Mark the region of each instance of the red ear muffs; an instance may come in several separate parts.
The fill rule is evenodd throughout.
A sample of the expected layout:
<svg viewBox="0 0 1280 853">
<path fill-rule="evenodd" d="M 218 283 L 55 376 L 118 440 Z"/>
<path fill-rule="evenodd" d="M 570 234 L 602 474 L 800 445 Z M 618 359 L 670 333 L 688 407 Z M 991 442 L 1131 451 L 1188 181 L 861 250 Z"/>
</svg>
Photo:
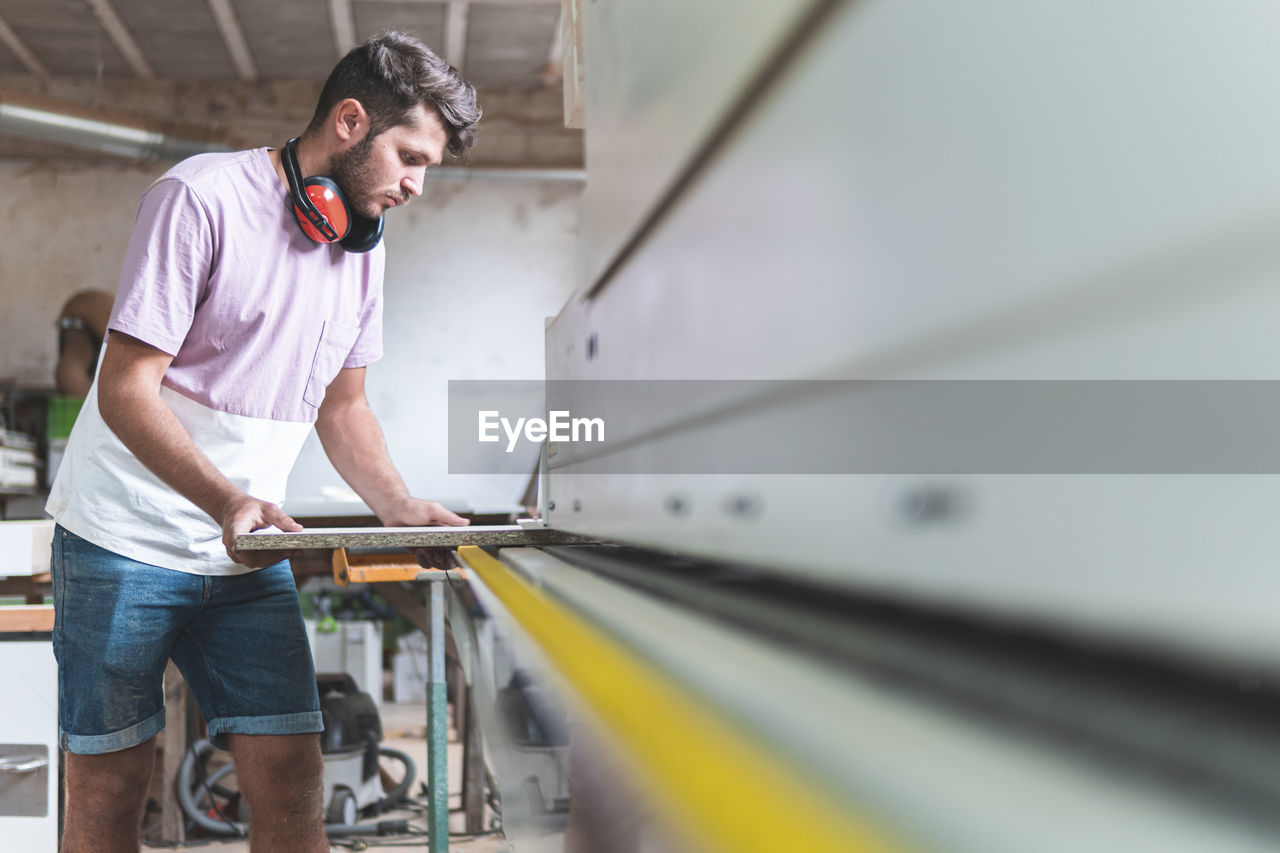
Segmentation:
<svg viewBox="0 0 1280 853">
<path fill-rule="evenodd" d="M 313 241 L 324 244 L 338 242 L 349 252 L 366 252 L 372 250 L 382 238 L 383 218 L 369 219 L 350 210 L 337 184 L 330 178 L 323 176 L 312 176 L 302 179 L 296 153 L 297 137 L 288 141 L 282 150 L 282 163 L 289 184 L 294 216 L 303 232 Z"/>
<path fill-rule="evenodd" d="M 344 239 L 350 228 L 350 212 L 338 187 L 331 179 L 321 176 L 312 176 L 304 180 L 304 194 L 310 202 L 310 207 L 299 206 L 295 201 L 294 213 L 304 233 L 317 243 L 330 243 Z"/>
</svg>

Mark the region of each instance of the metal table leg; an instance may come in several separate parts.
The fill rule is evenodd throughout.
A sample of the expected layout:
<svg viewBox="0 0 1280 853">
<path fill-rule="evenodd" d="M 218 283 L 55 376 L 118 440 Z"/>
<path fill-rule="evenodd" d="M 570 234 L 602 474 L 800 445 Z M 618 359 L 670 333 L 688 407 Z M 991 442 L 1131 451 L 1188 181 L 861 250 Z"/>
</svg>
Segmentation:
<svg viewBox="0 0 1280 853">
<path fill-rule="evenodd" d="M 447 751 L 447 688 L 445 668 L 444 574 L 430 577 L 427 587 L 430 633 L 428 638 L 429 678 L 427 689 L 427 724 L 428 758 L 427 778 L 429 792 L 428 825 L 430 853 L 440 853 L 449 849 Z"/>
</svg>

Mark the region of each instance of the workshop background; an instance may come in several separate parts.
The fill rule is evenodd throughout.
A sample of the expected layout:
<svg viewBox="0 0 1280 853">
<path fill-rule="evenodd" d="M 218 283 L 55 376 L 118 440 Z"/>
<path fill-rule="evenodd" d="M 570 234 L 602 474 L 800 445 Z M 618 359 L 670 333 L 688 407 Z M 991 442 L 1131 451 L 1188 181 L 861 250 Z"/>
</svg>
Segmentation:
<svg viewBox="0 0 1280 853">
<path fill-rule="evenodd" d="M 433 174 L 421 199 L 387 222 L 386 356 L 369 374 L 370 400 L 380 414 L 393 455 L 415 492 L 478 506 L 505 506 L 520 496 L 524 483 L 473 477 L 448 478 L 443 414 L 448 378 L 542 378 L 542 325 L 529 319 L 554 316 L 572 291 L 578 201 L 583 183 L 583 132 L 565 125 L 562 80 L 565 26 L 559 1 L 510 3 L 334 2 L 73 2 L 8 2 L 0 7 L 0 96 L 2 104 L 143 129 L 220 148 L 279 146 L 308 123 L 321 85 L 337 56 L 370 34 L 398 27 L 418 34 L 477 85 L 484 116 L 478 143 L 465 164 L 450 162 Z M 0 258 L 0 381 L 31 387 L 51 386 L 57 355 L 56 322 L 65 299 L 83 289 L 115 290 L 139 194 L 171 161 L 106 153 L 109 144 L 73 130 L 23 127 L 7 115 L 0 119 L 0 224 L 7 246 L 22 247 Z M 310 503 L 346 492 L 314 438 L 305 449 L 289 488 L 291 499 Z"/>
<path fill-rule="evenodd" d="M 281 144 L 307 122 L 323 75 L 348 46 L 386 26 L 414 30 L 478 84 L 485 115 L 473 157 L 435 170 L 421 200 L 387 218 L 387 355 L 369 375 L 370 396 L 412 489 L 472 514 L 468 537 L 406 563 L 403 531 L 327 531 L 368 518 L 310 442 L 291 479 L 288 510 L 310 519 L 324 556 L 295 562 L 320 643 L 338 644 L 346 672 L 379 673 L 391 692 L 429 658 L 449 673 L 450 832 L 432 830 L 429 848 L 698 853 L 921 851 L 968 853 L 1258 853 L 1280 849 L 1280 536 L 1276 535 L 1280 280 L 1280 6 L 1269 0 L 1122 0 L 1092 5 L 1033 0 L 281 0 L 0 0 L 0 470 L 5 596 L 4 686 L 27 691 L 0 711 L 0 834 L 33 826 L 18 810 L 40 808 L 47 838 L 57 775 L 48 733 L 49 684 L 47 544 L 39 541 L 39 488 L 68 422 L 65 404 L 49 404 L 60 305 L 77 290 L 113 287 L 139 192 L 177 156 L 206 148 Z M 545 379 L 546 407 L 603 416 L 606 441 L 525 442 L 519 467 L 449 474 L 447 422 L 490 387 L 447 383 Z M 388 746 L 435 756 L 415 729 L 423 704 L 382 706 Z M 361 657 L 377 644 L 348 615 L 396 609 L 394 656 Z M 162 803 L 153 838 L 171 844 L 188 826 Z M 397 544 L 398 559 L 344 551 L 373 541 Z M 162 780 L 179 777 L 186 750 L 167 750 Z M 210 803 L 206 831 L 232 828 Z M 192 719 L 165 738 L 200 737 Z M 424 830 L 421 795 L 405 820 Z"/>
<path fill-rule="evenodd" d="M 564 74 L 566 37 L 572 55 L 574 34 L 561 2 L 392 2 L 357 0 L 114 2 L 114 0 L 0 3 L 0 310 L 0 518 L 14 523 L 0 531 L 8 556 L 1 574 L 48 562 L 18 520 L 44 518 L 43 501 L 76 407 L 54 389 L 61 308 L 73 294 L 86 290 L 115 291 L 140 194 L 179 157 L 197 151 L 280 145 L 307 126 L 323 81 L 338 58 L 362 40 L 387 28 L 416 34 L 476 84 L 484 114 L 477 145 L 464 163 L 450 158 L 427 178 L 422 197 L 386 221 L 385 357 L 368 372 L 367 389 L 394 458 L 412 491 L 459 510 L 506 519 L 517 513 L 537 460 L 527 456 L 524 476 L 449 476 L 447 460 L 447 384 L 450 379 L 543 378 L 544 321 L 558 312 L 573 291 L 579 203 L 584 180 L 582 122 L 566 127 Z M 425 765 L 425 644 L 406 619 L 378 624 L 391 610 L 382 602 L 376 614 L 342 605 L 345 597 L 314 586 L 302 596 L 320 664 L 357 671 L 361 687 L 389 703 L 383 717 L 387 736 L 415 756 L 421 780 Z M 300 516 L 356 519 L 370 514 L 332 468 L 314 435 L 306 443 L 289 484 L 289 510 Z M 48 681 L 47 639 L 31 663 L 9 642 L 6 684 L 25 672 L 37 694 Z M 45 597 L 37 584 L 9 602 L 18 611 Z M 0 802 L 0 825 L 30 826 L 14 808 Z M 189 146 L 181 151 L 135 140 L 146 133 Z M 42 850 L 47 830 L 32 830 L 30 851 Z M 315 612 L 317 603 L 344 621 L 338 627 Z M 0 718 L 0 741 L 12 740 L 13 725 Z M 23 796 L 0 784 L 0 801 Z M 399 682 L 393 682 L 393 662 L 400 657 Z"/>
</svg>

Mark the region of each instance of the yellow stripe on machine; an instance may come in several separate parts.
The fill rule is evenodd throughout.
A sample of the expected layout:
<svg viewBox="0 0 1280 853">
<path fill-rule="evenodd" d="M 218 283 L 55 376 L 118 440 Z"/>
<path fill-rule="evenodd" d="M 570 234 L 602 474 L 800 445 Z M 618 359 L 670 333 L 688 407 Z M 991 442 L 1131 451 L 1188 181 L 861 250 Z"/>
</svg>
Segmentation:
<svg viewBox="0 0 1280 853">
<path fill-rule="evenodd" d="M 791 764 L 763 749 L 738 727 L 599 631 L 543 594 L 477 546 L 461 546 L 457 552 L 551 660 L 559 672 L 621 741 L 634 765 L 643 773 L 656 802 L 703 850 L 739 853 L 779 853 L 785 851 L 856 853 L 905 853 L 906 845 L 890 841 L 868 822 L 848 813 L 824 789 L 805 780 Z"/>
</svg>

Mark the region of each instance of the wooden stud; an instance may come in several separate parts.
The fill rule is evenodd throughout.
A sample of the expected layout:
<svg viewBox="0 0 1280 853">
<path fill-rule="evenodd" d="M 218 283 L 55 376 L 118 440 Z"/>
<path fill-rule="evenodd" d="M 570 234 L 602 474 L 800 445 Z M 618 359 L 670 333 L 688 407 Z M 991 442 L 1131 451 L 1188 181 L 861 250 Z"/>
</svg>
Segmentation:
<svg viewBox="0 0 1280 853">
<path fill-rule="evenodd" d="M 0 632 L 22 633 L 27 632 L 51 632 L 54 627 L 54 609 L 52 605 L 18 605 L 16 606 L 0 607 Z"/>
<path fill-rule="evenodd" d="M 6 22 L 0 17 L 0 43 L 10 50 L 29 72 L 40 77 L 49 77 L 49 72 L 39 60 L 22 41 Z"/>
<path fill-rule="evenodd" d="M 232 63 L 241 80 L 252 81 L 258 79 L 258 72 L 245 36 L 230 0 L 207 0 L 210 10 L 217 24 Z"/>
<path fill-rule="evenodd" d="M 189 746 L 186 725 L 189 689 L 175 664 L 170 660 L 164 674 L 164 693 L 167 724 L 163 736 L 162 778 L 164 782 L 161 800 L 161 839 L 168 843 L 185 843 L 185 817 L 178 801 L 176 782 L 183 759 Z"/>
<path fill-rule="evenodd" d="M 110 0 L 86 0 L 105 31 L 137 77 L 145 79 L 152 79 L 156 76 L 140 48 L 115 10 Z"/>
<path fill-rule="evenodd" d="M 468 28 L 469 4 L 466 0 L 451 0 L 447 8 L 445 28 L 445 60 L 461 73 L 465 65 L 465 54 Z"/>
</svg>

